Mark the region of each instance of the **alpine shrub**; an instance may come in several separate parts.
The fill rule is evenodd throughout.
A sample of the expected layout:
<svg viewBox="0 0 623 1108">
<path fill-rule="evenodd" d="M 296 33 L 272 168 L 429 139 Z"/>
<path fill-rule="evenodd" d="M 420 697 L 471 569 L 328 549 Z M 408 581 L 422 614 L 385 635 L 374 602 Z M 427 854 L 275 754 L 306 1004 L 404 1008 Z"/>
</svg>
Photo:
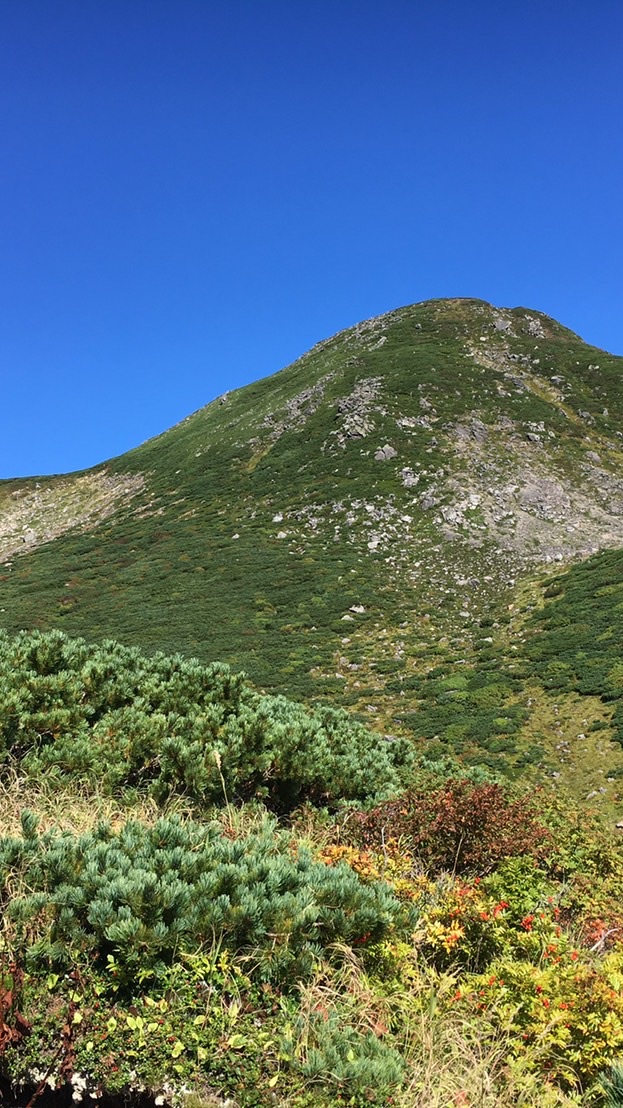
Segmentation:
<svg viewBox="0 0 623 1108">
<path fill-rule="evenodd" d="M 217 824 L 182 823 L 178 818 L 161 818 L 153 827 L 129 821 L 116 832 L 106 822 L 82 836 L 49 832 L 39 836 L 31 813 L 23 814 L 23 837 L 0 839 L 0 867 L 5 915 L 14 927 L 16 944 L 23 949 L 30 962 L 42 959 L 65 965 L 77 954 L 89 954 L 104 963 L 110 955 L 128 975 L 172 960 L 180 952 L 193 952 L 216 943 L 238 951 L 255 952 L 262 973 L 269 977 L 308 972 L 315 958 L 334 942 L 362 945 L 382 937 L 401 911 L 387 884 L 365 885 L 347 865 L 325 866 L 298 847 L 294 839 L 267 819 L 257 832 L 231 839 Z M 27 890 L 16 896 L 14 888 Z"/>
<path fill-rule="evenodd" d="M 409 790 L 396 799 L 381 804 L 369 812 L 358 813 L 350 824 L 350 834 L 356 841 L 372 847 L 394 840 L 432 869 L 448 869 L 459 873 L 468 872 L 484 873 L 493 869 L 502 859 L 515 855 L 527 855 L 539 859 L 550 834 L 539 822 L 531 804 L 525 798 L 511 799 L 499 783 L 475 785 L 468 780 L 451 780 L 443 787 L 429 793 Z"/>
<path fill-rule="evenodd" d="M 0 760 L 33 777 L 53 781 L 70 777 L 90 785 L 95 777 L 105 790 L 118 792 L 129 787 L 147 791 L 161 802 L 173 793 L 183 793 L 202 806 L 258 797 L 275 811 L 286 812 L 305 800 L 328 806 L 343 798 L 362 802 L 394 794 L 411 756 L 407 743 L 387 743 L 342 712 L 327 708 L 311 711 L 282 697 L 261 695 L 220 662 L 205 666 L 195 660 L 159 654 L 150 657 L 112 641 L 93 646 L 58 632 L 23 632 L 12 639 L 0 632 Z"/>
</svg>

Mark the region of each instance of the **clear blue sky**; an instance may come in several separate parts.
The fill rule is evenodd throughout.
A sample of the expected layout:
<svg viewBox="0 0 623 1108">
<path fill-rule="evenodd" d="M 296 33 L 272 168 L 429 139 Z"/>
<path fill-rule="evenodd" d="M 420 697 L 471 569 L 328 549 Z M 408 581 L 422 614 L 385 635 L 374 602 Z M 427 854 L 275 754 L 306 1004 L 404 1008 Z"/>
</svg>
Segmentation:
<svg viewBox="0 0 623 1108">
<path fill-rule="evenodd" d="M 0 476 L 58 472 L 95 464 L 158 433 L 223 391 L 276 371 L 324 337 L 371 315 L 429 297 L 475 295 L 509 307 L 520 304 L 544 310 L 598 345 L 623 355 L 623 6 L 619 0 L 474 0 L 376 0 L 3 0 L 0 4 L 0 312 Z"/>
</svg>

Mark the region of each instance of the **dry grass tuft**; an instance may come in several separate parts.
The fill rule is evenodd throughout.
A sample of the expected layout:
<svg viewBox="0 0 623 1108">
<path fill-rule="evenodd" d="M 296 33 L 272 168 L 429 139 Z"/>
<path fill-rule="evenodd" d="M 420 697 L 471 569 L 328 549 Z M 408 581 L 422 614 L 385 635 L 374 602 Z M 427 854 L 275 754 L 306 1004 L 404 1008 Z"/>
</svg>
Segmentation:
<svg viewBox="0 0 623 1108">
<path fill-rule="evenodd" d="M 48 788 L 45 784 L 34 784 L 28 778 L 6 772 L 0 782 L 0 836 L 19 836 L 21 832 L 21 812 L 27 808 L 38 817 L 40 832 L 56 829 L 80 835 L 91 830 L 102 820 L 108 820 L 115 829 L 131 819 L 152 825 L 165 812 L 150 798 L 143 796 L 117 798 L 99 793 L 90 786 L 70 785 L 61 788 L 56 782 Z M 190 815 L 191 808 L 181 799 L 172 802 L 166 809 L 167 814 L 177 813 L 183 816 Z"/>
</svg>

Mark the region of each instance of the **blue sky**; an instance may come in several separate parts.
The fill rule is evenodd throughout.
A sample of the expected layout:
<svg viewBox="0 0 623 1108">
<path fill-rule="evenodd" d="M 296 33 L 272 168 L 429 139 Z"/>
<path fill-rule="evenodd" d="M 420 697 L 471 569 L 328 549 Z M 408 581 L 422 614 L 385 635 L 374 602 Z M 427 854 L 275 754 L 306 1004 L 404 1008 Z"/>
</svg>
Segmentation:
<svg viewBox="0 0 623 1108">
<path fill-rule="evenodd" d="M 318 0 L 220 0 L 4 0 L 0 6 L 0 355 L 1 393 L 0 477 L 59 472 L 99 463 L 165 429 L 221 392 L 274 372 L 327 336 L 362 319 L 428 297 L 475 295 L 505 306 L 525 305 L 548 312 L 595 344 L 623 355 L 623 7 L 619 0 L 514 2 Z"/>
</svg>

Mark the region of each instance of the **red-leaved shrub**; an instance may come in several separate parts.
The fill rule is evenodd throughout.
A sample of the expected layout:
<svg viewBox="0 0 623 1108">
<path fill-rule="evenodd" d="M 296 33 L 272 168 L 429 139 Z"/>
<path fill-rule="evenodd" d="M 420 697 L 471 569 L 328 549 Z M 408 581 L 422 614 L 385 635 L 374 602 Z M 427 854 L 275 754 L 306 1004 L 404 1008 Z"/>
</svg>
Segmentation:
<svg viewBox="0 0 623 1108">
<path fill-rule="evenodd" d="M 433 792 L 410 791 L 367 812 L 360 812 L 351 819 L 347 835 L 355 842 L 373 849 L 402 850 L 417 858 L 429 869 L 483 874 L 493 869 L 504 858 L 517 855 L 528 855 L 538 860 L 543 857 L 550 834 L 538 820 L 536 812 L 527 799 L 509 797 L 499 784 L 475 785 L 467 780 L 452 780 Z"/>
</svg>

